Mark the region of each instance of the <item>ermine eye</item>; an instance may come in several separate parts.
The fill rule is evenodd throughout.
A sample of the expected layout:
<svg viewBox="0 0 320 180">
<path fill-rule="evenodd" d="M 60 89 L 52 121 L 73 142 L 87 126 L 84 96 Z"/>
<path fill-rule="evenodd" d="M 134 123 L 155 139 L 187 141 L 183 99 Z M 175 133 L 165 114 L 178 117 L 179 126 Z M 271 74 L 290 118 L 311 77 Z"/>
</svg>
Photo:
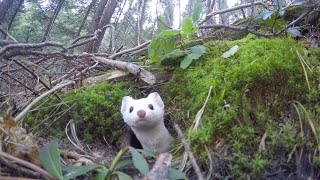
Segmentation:
<svg viewBox="0 0 320 180">
<path fill-rule="evenodd" d="M 154 110 L 154 108 L 152 104 L 150 104 L 148 105 L 149 109 Z"/>
<path fill-rule="evenodd" d="M 129 110 L 129 113 L 132 113 L 133 109 L 133 106 L 131 106 Z"/>
</svg>

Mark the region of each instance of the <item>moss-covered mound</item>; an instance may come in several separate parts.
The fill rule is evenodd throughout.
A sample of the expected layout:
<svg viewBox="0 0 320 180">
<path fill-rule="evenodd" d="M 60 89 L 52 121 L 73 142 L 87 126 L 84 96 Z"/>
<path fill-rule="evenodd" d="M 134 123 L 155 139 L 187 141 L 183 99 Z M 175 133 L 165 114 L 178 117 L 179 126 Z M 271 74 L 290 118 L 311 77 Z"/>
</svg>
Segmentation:
<svg viewBox="0 0 320 180">
<path fill-rule="evenodd" d="M 257 39 L 249 34 L 247 38 L 235 41 L 218 41 L 205 44 L 207 51 L 204 57 L 196 61 L 186 70 L 179 69 L 175 71 L 172 81 L 162 89 L 162 94 L 166 94 L 166 103 L 170 110 L 171 118 L 185 128 L 194 151 L 204 163 L 208 163 L 208 155 L 203 146 L 207 146 L 213 153 L 218 154 L 220 160 L 226 167 L 214 169 L 222 176 L 230 176 L 247 179 L 247 175 L 256 177 L 269 178 L 277 176 L 288 177 L 293 172 L 293 176 L 298 175 L 292 170 L 298 160 L 307 164 L 308 170 L 301 169 L 301 172 L 314 170 L 318 167 L 320 159 L 317 141 L 320 137 L 319 115 L 320 111 L 319 101 L 320 97 L 318 82 L 320 75 L 318 50 L 305 49 L 301 43 L 289 38 Z M 201 119 L 201 126 L 195 131 L 187 131 L 191 127 L 197 113 L 203 105 L 209 90 L 212 85 L 212 92 L 204 113 Z M 239 49 L 234 55 L 227 59 L 220 58 L 222 54 L 235 45 L 239 45 Z M 307 156 L 295 157 L 295 151 Z M 313 132 L 311 126 L 315 128 Z M 310 159 L 306 159 L 309 154 Z"/>
<path fill-rule="evenodd" d="M 62 94 L 58 95 L 62 98 L 63 103 L 54 96 L 44 102 L 40 103 L 38 108 L 28 116 L 25 122 L 31 127 L 35 128 L 36 131 L 44 135 L 52 135 L 56 137 L 64 136 L 64 129 L 66 125 L 70 120 L 74 120 L 79 137 L 87 142 L 93 142 L 93 140 L 98 139 L 103 140 L 103 135 L 109 143 L 115 142 L 120 136 L 121 117 L 120 112 L 121 100 L 123 96 L 137 94 L 137 91 L 132 90 L 128 90 L 128 86 L 123 83 L 102 83 L 100 84 L 83 89 L 76 89 L 64 95 Z"/>
</svg>

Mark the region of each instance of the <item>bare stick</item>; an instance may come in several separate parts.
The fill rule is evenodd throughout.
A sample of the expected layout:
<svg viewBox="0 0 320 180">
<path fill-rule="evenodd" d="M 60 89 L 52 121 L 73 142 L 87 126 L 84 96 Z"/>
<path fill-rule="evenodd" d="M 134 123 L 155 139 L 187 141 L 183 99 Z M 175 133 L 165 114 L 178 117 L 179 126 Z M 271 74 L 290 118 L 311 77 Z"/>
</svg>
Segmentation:
<svg viewBox="0 0 320 180">
<path fill-rule="evenodd" d="M 247 3 L 249 4 L 245 4 L 233 7 L 230 8 L 217 11 L 213 11 L 210 13 L 206 15 L 205 19 L 204 19 L 199 22 L 199 26 L 200 25 L 207 21 L 213 16 L 219 14 L 221 14 L 236 10 L 249 7 L 252 6 L 252 3 Z M 263 5 L 264 7 L 268 7 L 262 2 L 255 2 L 254 5 Z"/>
<path fill-rule="evenodd" d="M 124 54 L 134 51 L 138 50 L 150 44 L 151 41 L 148 41 L 140 45 L 130 49 L 124 50 L 110 56 L 108 57 L 111 59 L 113 59 Z"/>
<path fill-rule="evenodd" d="M 19 48 L 20 49 L 24 49 L 39 48 L 47 46 L 58 47 L 63 49 L 66 50 L 63 46 L 63 45 L 56 42 L 42 42 L 44 43 L 32 44 L 11 44 L 4 47 L 0 49 L 0 56 L 1 56 L 7 51 L 11 49 L 15 49 Z"/>
<path fill-rule="evenodd" d="M 94 57 L 98 62 L 106 64 L 112 67 L 117 68 L 122 70 L 127 71 L 136 76 L 137 76 L 147 83 L 151 85 L 152 85 L 156 82 L 156 78 L 153 74 L 146 70 L 142 68 L 137 65 L 133 64 L 129 62 L 118 61 L 104 58 L 100 57 Z"/>
<path fill-rule="evenodd" d="M 171 163 L 172 155 L 169 153 L 161 153 L 158 157 L 156 161 L 156 162 L 151 170 L 147 175 L 147 179 L 150 180 L 156 180 L 163 179 L 167 179 L 167 177 L 169 169 Z"/>
<path fill-rule="evenodd" d="M 0 150 L 0 156 L 1 156 L 5 158 L 13 161 L 19 164 L 29 168 L 35 171 L 40 173 L 42 175 L 50 179 L 54 179 L 52 180 L 56 179 L 50 174 L 46 171 L 39 167 L 31 163 L 15 157 L 11 155 L 4 152 L 1 152 Z"/>
<path fill-rule="evenodd" d="M 7 36 L 13 41 L 17 43 L 19 42 L 14 38 L 14 37 L 9 34 L 9 32 L 8 32 L 2 28 L 0 26 L 0 32 L 1 32 L 5 35 Z"/>
<path fill-rule="evenodd" d="M 22 112 L 15 117 L 15 120 L 16 122 L 22 119 L 23 119 L 23 118 L 30 110 L 35 104 L 48 95 L 68 85 L 74 84 L 76 82 L 72 81 L 69 81 L 63 84 L 60 84 L 47 91 L 38 97 L 33 100 Z"/>
<path fill-rule="evenodd" d="M 179 126 L 180 125 L 174 124 L 174 127 L 187 153 L 189 157 L 196 174 L 197 174 L 198 178 L 198 180 L 202 180 L 204 179 L 199 167 L 192 152 L 190 147 L 183 134 Z"/>
</svg>

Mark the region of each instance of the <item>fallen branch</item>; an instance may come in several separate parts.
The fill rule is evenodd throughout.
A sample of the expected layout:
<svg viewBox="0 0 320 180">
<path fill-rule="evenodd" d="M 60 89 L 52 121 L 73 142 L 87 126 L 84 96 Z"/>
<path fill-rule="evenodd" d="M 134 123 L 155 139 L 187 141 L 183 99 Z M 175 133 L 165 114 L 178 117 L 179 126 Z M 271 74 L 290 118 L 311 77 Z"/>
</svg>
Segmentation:
<svg viewBox="0 0 320 180">
<path fill-rule="evenodd" d="M 109 59 L 113 59 L 124 54 L 138 50 L 150 44 L 151 41 L 148 41 L 140 45 L 133 48 L 121 51 L 110 56 L 109 55 Z"/>
<path fill-rule="evenodd" d="M 151 85 L 155 84 L 156 80 L 156 78 L 153 74 L 146 70 L 142 68 L 137 65 L 133 64 L 129 62 L 118 61 L 104 58 L 100 57 L 92 57 L 95 59 L 99 62 L 110 66 L 114 68 L 117 68 L 122 70 L 127 71 L 134 75 L 139 77 L 141 79 L 147 83 Z"/>
<path fill-rule="evenodd" d="M 192 165 L 194 169 L 196 174 L 197 174 L 198 180 L 202 180 L 204 179 L 199 167 L 192 152 L 190 147 L 183 134 L 179 126 L 180 125 L 174 124 L 174 127 L 184 147 L 184 148 L 188 155 L 190 159 Z"/>
<path fill-rule="evenodd" d="M 230 29 L 240 31 L 246 31 L 250 33 L 254 34 L 258 36 L 267 37 L 274 36 L 277 34 L 267 34 L 259 33 L 259 32 L 248 29 L 246 26 L 236 26 L 230 25 L 218 24 L 214 24 L 212 25 L 205 25 L 198 27 L 201 29 L 206 29 L 213 28 L 217 29 L 222 28 Z"/>
<path fill-rule="evenodd" d="M 63 46 L 63 45 L 56 42 L 42 42 L 44 43 L 32 44 L 11 44 L 4 47 L 0 49 L 0 57 L 4 55 L 7 51 L 14 49 L 19 49 L 23 50 L 37 48 L 41 48 L 46 46 L 55 47 L 62 48 L 60 49 L 66 50 Z M 7 55 L 5 56 L 9 57 L 12 55 L 10 53 Z M 16 54 L 14 55 L 18 55 L 20 54 Z"/>
<path fill-rule="evenodd" d="M 219 14 L 221 14 L 229 12 L 240 9 L 245 8 L 252 6 L 252 3 L 247 3 L 249 4 L 245 4 L 233 7 L 230 8 L 217 11 L 213 11 L 205 16 L 205 18 L 199 22 L 199 26 L 200 25 L 207 21 L 213 16 Z M 254 5 L 261 5 L 265 7 L 266 9 L 267 7 L 267 5 L 262 2 L 255 2 Z"/>
<path fill-rule="evenodd" d="M 48 95 L 64 87 L 75 83 L 74 81 L 68 81 L 68 82 L 61 84 L 58 85 L 47 91 L 33 100 L 22 112 L 15 117 L 15 120 L 16 122 L 23 119 L 23 118 L 30 110 L 35 104 Z"/>
<path fill-rule="evenodd" d="M 0 156 L 1 156 L 5 158 L 15 162 L 19 164 L 29 168 L 35 171 L 48 178 L 49 179 L 50 179 L 54 180 L 55 178 L 50 174 L 46 171 L 39 167 L 31 163 L 21 159 L 15 157 L 11 155 L 4 152 L 0 151 Z"/>
<path fill-rule="evenodd" d="M 151 170 L 147 175 L 147 179 L 150 180 L 162 180 L 167 179 L 168 175 L 169 168 L 171 164 L 172 155 L 169 153 L 161 153 L 158 157 L 156 161 L 156 162 Z"/>
</svg>

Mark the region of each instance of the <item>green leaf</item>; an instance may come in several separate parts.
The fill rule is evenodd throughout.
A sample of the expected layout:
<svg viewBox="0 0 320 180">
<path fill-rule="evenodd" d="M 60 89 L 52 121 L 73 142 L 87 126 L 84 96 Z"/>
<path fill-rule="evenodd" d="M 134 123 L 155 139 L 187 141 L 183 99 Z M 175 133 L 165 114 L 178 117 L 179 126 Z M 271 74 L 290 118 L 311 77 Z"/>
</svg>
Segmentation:
<svg viewBox="0 0 320 180">
<path fill-rule="evenodd" d="M 57 141 L 51 141 L 48 145 L 44 146 L 44 147 L 40 152 L 39 158 L 45 170 L 46 170 L 52 175 L 58 179 L 61 180 L 63 179 L 61 168 L 60 158 L 60 154 L 58 149 L 58 145 Z"/>
<path fill-rule="evenodd" d="M 235 54 L 238 50 L 239 46 L 237 45 L 233 46 L 229 51 L 225 52 L 222 56 L 223 58 L 227 58 Z"/>
<path fill-rule="evenodd" d="M 87 173 L 87 172 L 91 171 L 100 167 L 101 168 L 105 168 L 104 166 L 96 164 L 89 164 L 91 165 L 81 166 L 73 166 L 69 169 L 67 173 L 64 174 L 64 180 L 69 180 Z"/>
<path fill-rule="evenodd" d="M 199 57 L 203 54 L 205 53 L 206 49 L 204 46 L 194 46 L 196 47 L 191 47 L 190 49 L 192 53 L 200 55 L 199 56 Z"/>
<path fill-rule="evenodd" d="M 128 160 L 124 160 L 117 163 L 114 169 L 116 170 L 125 166 L 133 163 L 133 161 L 129 159 Z"/>
<path fill-rule="evenodd" d="M 203 9 L 203 5 L 201 0 L 197 0 L 195 4 L 195 5 L 192 16 L 193 24 L 196 24 L 199 19 Z"/>
<path fill-rule="evenodd" d="M 147 156 L 156 158 L 158 156 L 153 152 L 148 150 L 142 149 L 136 149 L 137 151 Z M 182 50 L 177 50 L 180 51 Z M 184 52 L 186 51 L 181 51 Z M 176 51 L 175 49 L 174 51 Z"/>
<path fill-rule="evenodd" d="M 143 157 L 137 150 L 131 147 L 129 147 L 129 149 L 132 155 L 132 159 L 135 167 L 139 170 L 141 174 L 146 175 L 149 171 L 149 167 L 146 160 Z"/>
<path fill-rule="evenodd" d="M 190 18 L 184 18 L 182 24 L 182 32 L 188 35 L 189 34 L 193 34 L 193 26 L 192 19 Z"/>
<path fill-rule="evenodd" d="M 254 19 L 255 20 L 261 19 L 261 17 L 264 21 L 265 20 L 269 18 L 271 18 L 271 16 L 277 11 L 265 11 L 257 15 Z"/>
<path fill-rule="evenodd" d="M 183 69 L 185 69 L 191 64 L 192 60 L 198 59 L 204 54 L 206 49 L 205 48 L 204 46 L 194 46 L 196 47 L 191 47 L 190 49 L 191 53 L 189 54 L 181 61 L 180 66 Z"/>
<path fill-rule="evenodd" d="M 166 21 L 164 17 L 160 16 L 158 16 L 157 21 L 157 29 L 156 34 L 159 34 L 164 30 L 168 29 L 168 26 L 166 25 Z"/>
<path fill-rule="evenodd" d="M 225 88 L 221 93 L 219 99 L 219 100 L 223 100 L 225 95 Z"/>
<path fill-rule="evenodd" d="M 181 32 L 181 30 L 165 30 L 161 32 L 160 37 L 170 36 L 174 36 L 180 34 Z"/>
<path fill-rule="evenodd" d="M 109 169 L 108 169 L 104 167 L 99 173 L 98 171 L 98 173 L 94 178 L 94 180 L 105 180 L 106 177 L 109 173 L 110 172 Z"/>
<path fill-rule="evenodd" d="M 298 27 L 294 27 L 287 29 L 287 31 L 292 37 L 296 37 L 301 36 L 300 28 Z"/>
<path fill-rule="evenodd" d="M 187 179 L 184 173 L 179 170 L 172 168 L 170 168 L 168 174 L 168 179 L 171 180 Z"/>
<path fill-rule="evenodd" d="M 118 171 L 115 172 L 115 173 L 117 176 L 119 180 L 132 180 L 132 178 L 126 174 L 122 172 Z"/>
<path fill-rule="evenodd" d="M 164 53 L 162 58 L 161 61 L 165 55 L 173 51 L 175 47 L 175 43 L 174 36 L 170 36 L 172 37 L 167 37 L 163 42 L 164 46 L 163 47 L 163 53 Z"/>
<path fill-rule="evenodd" d="M 180 66 L 182 69 L 186 69 L 191 63 L 193 59 L 190 57 L 190 54 L 188 55 L 181 61 Z"/>
</svg>

